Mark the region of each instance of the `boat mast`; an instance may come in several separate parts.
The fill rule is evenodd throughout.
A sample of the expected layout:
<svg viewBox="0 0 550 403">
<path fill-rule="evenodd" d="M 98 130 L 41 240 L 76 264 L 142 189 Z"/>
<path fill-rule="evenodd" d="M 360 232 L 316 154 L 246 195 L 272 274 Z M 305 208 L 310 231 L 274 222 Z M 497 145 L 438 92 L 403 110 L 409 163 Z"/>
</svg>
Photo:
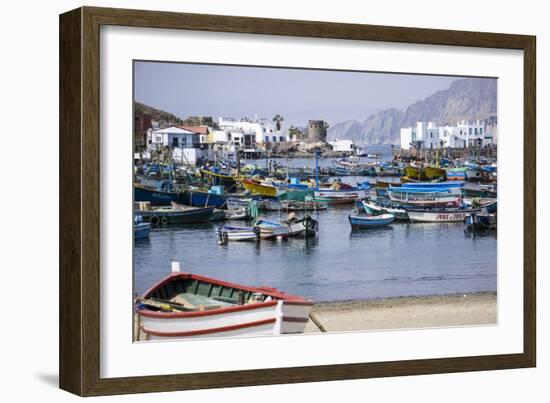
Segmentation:
<svg viewBox="0 0 550 403">
<path fill-rule="evenodd" d="M 318 164 L 319 152 L 320 154 L 319 150 L 316 150 L 315 153 L 315 173 L 316 189 L 318 192 L 319 188 L 319 180 L 318 173 L 319 169 Z"/>
</svg>

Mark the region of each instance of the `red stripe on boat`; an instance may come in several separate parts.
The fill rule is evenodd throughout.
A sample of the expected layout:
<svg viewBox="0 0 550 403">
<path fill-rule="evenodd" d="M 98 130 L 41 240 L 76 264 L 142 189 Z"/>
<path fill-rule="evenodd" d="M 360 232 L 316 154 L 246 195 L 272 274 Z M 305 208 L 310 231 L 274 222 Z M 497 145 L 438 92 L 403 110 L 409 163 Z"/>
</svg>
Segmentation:
<svg viewBox="0 0 550 403">
<path fill-rule="evenodd" d="M 224 332 L 242 329 L 245 328 L 260 326 L 277 322 L 275 317 L 269 319 L 259 320 L 257 321 L 228 326 L 190 331 L 178 332 L 164 332 L 152 330 L 141 326 L 141 328 L 145 333 L 156 336 L 163 337 L 180 337 L 201 335 Z"/>
<path fill-rule="evenodd" d="M 224 314 L 249 310 L 258 309 L 269 307 L 276 305 L 278 301 L 270 301 L 251 304 L 219 308 L 201 311 L 179 312 L 171 312 L 153 311 L 145 309 L 139 309 L 138 313 L 143 316 L 157 318 L 185 318 L 207 316 Z"/>
</svg>

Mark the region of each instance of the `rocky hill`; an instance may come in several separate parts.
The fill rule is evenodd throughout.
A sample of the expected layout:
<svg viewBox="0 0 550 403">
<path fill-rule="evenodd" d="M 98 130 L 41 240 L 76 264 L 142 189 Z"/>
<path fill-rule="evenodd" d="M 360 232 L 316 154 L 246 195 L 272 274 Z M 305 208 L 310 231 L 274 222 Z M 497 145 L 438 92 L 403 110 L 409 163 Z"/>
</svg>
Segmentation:
<svg viewBox="0 0 550 403">
<path fill-rule="evenodd" d="M 341 139 L 351 139 L 357 144 L 394 144 L 399 143 L 400 135 L 400 128 L 413 125 L 418 121 L 433 121 L 439 124 L 453 124 L 460 120 L 483 119 L 496 114 L 497 108 L 497 87 L 495 79 L 484 79 L 471 78 L 455 80 L 449 88 L 435 93 L 423 100 L 416 102 L 408 107 L 405 112 L 395 109 L 384 110 L 370 116 L 362 121 L 352 120 L 339 123 L 334 125 L 329 129 L 328 140 Z"/>
<path fill-rule="evenodd" d="M 182 120 L 176 116 L 168 112 L 163 111 L 135 101 L 134 106 L 134 114 L 136 119 L 142 116 L 147 116 L 153 121 L 161 123 L 174 123 L 181 124 Z"/>
</svg>

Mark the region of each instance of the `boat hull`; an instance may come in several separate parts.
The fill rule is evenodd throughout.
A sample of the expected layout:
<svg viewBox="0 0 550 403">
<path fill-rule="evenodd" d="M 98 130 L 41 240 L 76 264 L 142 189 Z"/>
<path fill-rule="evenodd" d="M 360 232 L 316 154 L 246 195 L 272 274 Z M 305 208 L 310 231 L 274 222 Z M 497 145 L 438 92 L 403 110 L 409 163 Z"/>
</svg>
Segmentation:
<svg viewBox="0 0 550 403">
<path fill-rule="evenodd" d="M 180 210 L 173 208 L 159 209 L 136 211 L 136 213 L 142 216 L 144 220 L 154 225 L 182 224 L 208 222 L 211 218 L 215 207 L 208 207 L 206 208 L 191 208 L 187 210 Z"/>
<path fill-rule="evenodd" d="M 442 210 L 436 211 L 407 209 L 408 216 L 411 222 L 437 223 L 452 222 L 464 222 L 465 218 L 470 214 L 480 210 L 462 210 L 464 211 L 456 210 Z"/>
<path fill-rule="evenodd" d="M 390 224 L 395 220 L 395 216 L 388 214 L 384 214 L 380 215 L 370 216 L 350 215 L 349 220 L 352 228 L 354 229 L 373 228 L 386 226 Z"/>
<path fill-rule="evenodd" d="M 329 205 L 352 204 L 357 200 L 365 197 L 368 191 L 362 190 L 345 191 L 323 190 L 316 190 L 315 193 L 315 200 L 319 202 L 325 203 Z"/>
<path fill-rule="evenodd" d="M 248 228 L 238 227 L 229 227 L 225 226 L 220 228 L 218 232 L 219 239 L 222 244 L 228 241 L 255 241 L 258 239 L 258 235 L 256 231 L 252 227 Z"/>
<path fill-rule="evenodd" d="M 214 193 L 209 193 L 208 191 L 194 190 L 184 190 L 180 195 L 179 199 L 181 203 L 191 206 L 200 207 L 214 207 L 219 208 L 226 207 L 227 203 L 227 198 L 223 195 L 218 194 Z"/>
<path fill-rule="evenodd" d="M 150 233 L 151 228 L 151 224 L 149 223 L 143 223 L 143 222 L 134 225 L 134 239 L 141 239 L 148 238 Z"/>
<path fill-rule="evenodd" d="M 422 206 L 433 207 L 454 205 L 457 206 L 460 202 L 460 196 L 458 195 L 449 194 L 441 195 L 436 192 L 430 193 L 405 193 L 388 191 L 388 196 L 391 201 L 413 206 Z"/>
<path fill-rule="evenodd" d="M 165 206 L 169 205 L 174 201 L 178 201 L 178 193 L 174 192 L 165 191 L 161 191 L 153 189 L 138 185 L 134 185 L 134 201 L 139 202 L 139 201 L 148 202 L 154 206 Z"/>
<path fill-rule="evenodd" d="M 272 186 L 263 185 L 250 180 L 242 180 L 241 183 L 246 190 L 250 191 L 252 195 L 259 195 L 269 197 L 277 197 L 277 189 Z"/>
</svg>

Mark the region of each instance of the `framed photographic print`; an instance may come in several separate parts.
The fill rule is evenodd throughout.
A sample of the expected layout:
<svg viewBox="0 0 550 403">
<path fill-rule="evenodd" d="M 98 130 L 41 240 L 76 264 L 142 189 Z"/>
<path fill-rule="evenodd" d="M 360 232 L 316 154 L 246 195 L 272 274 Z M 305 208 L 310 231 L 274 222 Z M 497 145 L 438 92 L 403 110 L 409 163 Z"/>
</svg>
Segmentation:
<svg viewBox="0 0 550 403">
<path fill-rule="evenodd" d="M 60 15 L 60 387 L 82 396 L 531 367 L 536 363 L 535 283 L 536 199 L 535 110 L 535 37 L 520 35 L 83 7 Z"/>
</svg>

